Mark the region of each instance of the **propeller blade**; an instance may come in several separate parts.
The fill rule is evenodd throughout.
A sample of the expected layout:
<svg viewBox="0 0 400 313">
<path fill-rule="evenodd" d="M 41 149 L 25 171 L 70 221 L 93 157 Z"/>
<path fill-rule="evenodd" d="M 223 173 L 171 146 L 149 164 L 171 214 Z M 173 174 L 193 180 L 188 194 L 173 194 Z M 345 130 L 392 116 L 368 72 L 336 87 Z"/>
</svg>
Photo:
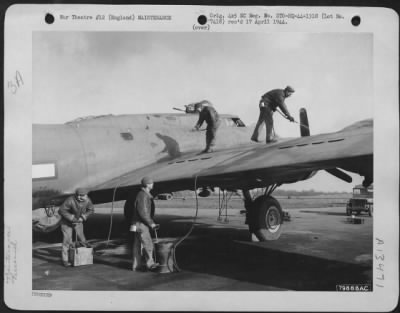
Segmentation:
<svg viewBox="0 0 400 313">
<path fill-rule="evenodd" d="M 326 169 L 326 173 L 327 172 L 336 177 L 340 179 L 349 183 L 353 182 L 352 181 L 352 177 L 337 168 L 332 168 L 334 169 Z"/>
<path fill-rule="evenodd" d="M 308 121 L 307 112 L 305 108 L 301 108 L 300 111 L 300 129 L 301 137 L 310 136 L 309 122 Z"/>
</svg>

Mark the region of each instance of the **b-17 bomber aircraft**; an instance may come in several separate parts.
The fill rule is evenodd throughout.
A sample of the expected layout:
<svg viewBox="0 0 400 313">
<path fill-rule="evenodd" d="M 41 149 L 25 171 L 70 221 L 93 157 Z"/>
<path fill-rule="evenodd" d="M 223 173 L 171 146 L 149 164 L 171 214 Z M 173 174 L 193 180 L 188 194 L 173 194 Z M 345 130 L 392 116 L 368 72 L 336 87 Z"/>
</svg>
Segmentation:
<svg viewBox="0 0 400 313">
<path fill-rule="evenodd" d="M 224 191 L 242 191 L 249 230 L 261 241 L 278 239 L 282 231 L 283 213 L 280 204 L 271 194 L 279 185 L 306 180 L 320 170 L 324 170 L 341 179 L 351 182 L 351 177 L 342 170 L 358 174 L 364 177 L 363 185 L 368 186 L 373 180 L 373 119 L 357 122 L 337 132 L 314 135 L 310 135 L 306 110 L 300 109 L 300 138 L 281 139 L 271 145 L 250 142 L 252 130 L 246 127 L 239 117 L 232 115 L 220 115 L 221 123 L 217 133 L 217 143 L 215 152 L 199 154 L 205 144 L 205 132 L 191 130 L 198 120 L 198 114 L 186 113 L 119 115 L 110 115 L 82 118 L 60 125 L 33 125 L 33 196 L 33 227 L 35 231 L 48 232 L 56 229 L 60 221 L 57 210 L 67 196 L 73 194 L 77 186 L 90 188 L 89 196 L 95 204 L 131 199 L 140 189 L 140 182 L 143 176 L 150 176 L 155 180 L 154 195 L 184 190 L 200 190 L 199 195 L 206 196 L 216 187 Z M 265 188 L 265 193 L 253 199 L 250 191 L 257 188 Z"/>
</svg>

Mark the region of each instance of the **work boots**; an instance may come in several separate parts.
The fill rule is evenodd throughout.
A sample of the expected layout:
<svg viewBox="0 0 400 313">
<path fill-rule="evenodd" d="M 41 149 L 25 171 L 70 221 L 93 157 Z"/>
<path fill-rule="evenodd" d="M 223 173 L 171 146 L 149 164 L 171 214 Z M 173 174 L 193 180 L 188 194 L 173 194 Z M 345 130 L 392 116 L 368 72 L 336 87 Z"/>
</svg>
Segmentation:
<svg viewBox="0 0 400 313">
<path fill-rule="evenodd" d="M 208 153 L 212 153 L 213 151 L 213 149 L 211 148 L 205 148 L 204 150 L 199 153 L 200 154 Z"/>
</svg>

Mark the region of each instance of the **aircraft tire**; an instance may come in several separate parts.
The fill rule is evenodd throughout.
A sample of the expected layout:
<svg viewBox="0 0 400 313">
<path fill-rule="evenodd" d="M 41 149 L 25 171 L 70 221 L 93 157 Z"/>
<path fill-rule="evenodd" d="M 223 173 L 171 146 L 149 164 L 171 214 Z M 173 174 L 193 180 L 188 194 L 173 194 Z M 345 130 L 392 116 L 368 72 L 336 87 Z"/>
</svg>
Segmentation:
<svg viewBox="0 0 400 313">
<path fill-rule="evenodd" d="M 279 203 L 276 199 L 270 196 L 259 196 L 254 202 L 251 211 L 249 224 L 250 232 L 254 233 L 258 240 L 262 241 L 266 241 L 277 240 L 280 236 L 282 232 L 283 212 Z"/>
</svg>

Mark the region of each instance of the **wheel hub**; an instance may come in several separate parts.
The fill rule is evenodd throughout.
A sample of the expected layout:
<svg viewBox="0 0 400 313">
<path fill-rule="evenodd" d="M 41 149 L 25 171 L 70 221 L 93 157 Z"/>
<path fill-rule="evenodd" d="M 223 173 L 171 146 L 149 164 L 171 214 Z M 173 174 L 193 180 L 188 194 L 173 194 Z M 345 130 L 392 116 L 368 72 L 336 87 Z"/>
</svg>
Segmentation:
<svg viewBox="0 0 400 313">
<path fill-rule="evenodd" d="M 280 227 L 280 214 L 278 208 L 274 207 L 276 206 L 271 206 L 268 210 L 267 214 L 266 215 L 266 225 L 268 230 L 273 233 L 278 231 Z"/>
</svg>

